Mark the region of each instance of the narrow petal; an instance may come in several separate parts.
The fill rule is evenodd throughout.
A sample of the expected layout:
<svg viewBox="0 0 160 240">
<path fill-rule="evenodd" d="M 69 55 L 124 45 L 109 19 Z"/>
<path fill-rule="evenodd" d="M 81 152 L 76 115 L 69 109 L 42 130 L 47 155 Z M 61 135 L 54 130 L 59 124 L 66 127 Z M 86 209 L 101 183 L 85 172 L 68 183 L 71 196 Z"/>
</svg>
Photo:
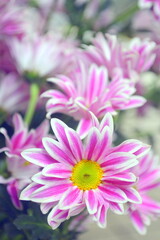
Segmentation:
<svg viewBox="0 0 160 240">
<path fill-rule="evenodd" d="M 139 233 L 143 235 L 146 233 L 146 229 L 145 225 L 143 221 L 143 219 L 141 215 L 138 210 L 134 210 L 136 211 L 132 211 L 130 215 L 131 220 L 134 226 Z"/>
<path fill-rule="evenodd" d="M 34 149 L 29 149 L 22 152 L 21 154 L 23 158 L 32 163 L 41 167 L 44 167 L 55 162 L 58 162 L 56 161 L 43 149 L 33 148 Z"/>
<path fill-rule="evenodd" d="M 76 131 L 81 138 L 81 139 L 85 138 L 89 131 L 92 126 L 92 119 L 86 119 L 82 118 L 79 123 L 77 127 Z"/>
<path fill-rule="evenodd" d="M 125 193 L 127 197 L 129 202 L 132 202 L 137 204 L 141 204 L 142 203 L 142 199 L 139 193 L 138 194 L 138 190 L 137 192 L 134 188 L 126 188 L 128 189 L 123 189 L 123 190 Z"/>
<path fill-rule="evenodd" d="M 92 190 L 88 190 L 90 191 L 85 191 L 84 196 L 85 201 L 86 203 L 87 209 L 89 213 L 89 214 L 93 214 L 97 212 L 98 201 L 96 196 L 96 192 Z"/>
<path fill-rule="evenodd" d="M 72 186 L 74 187 L 70 187 L 66 193 L 64 194 L 60 200 L 59 204 L 60 208 L 65 210 L 66 209 L 72 208 L 73 207 L 77 205 L 82 199 L 82 191 L 78 189 L 79 188 Z"/>
<path fill-rule="evenodd" d="M 124 192 L 120 189 L 114 186 L 109 186 L 105 185 L 107 186 L 99 186 L 99 190 L 100 190 L 103 197 L 105 199 L 108 201 L 121 203 L 125 203 L 127 200 L 127 198 Z"/>
<path fill-rule="evenodd" d="M 69 178 L 71 175 L 71 169 L 69 168 L 67 168 L 67 166 L 63 164 L 59 163 L 53 163 L 55 164 L 51 164 L 47 166 L 43 169 L 42 174 L 49 177 L 64 178 Z"/>
<path fill-rule="evenodd" d="M 19 192 L 18 187 L 16 181 L 14 181 L 8 184 L 10 185 L 7 186 L 7 190 L 11 198 L 13 204 L 17 209 L 22 210 L 22 204 L 20 200 L 19 199 Z"/>
</svg>

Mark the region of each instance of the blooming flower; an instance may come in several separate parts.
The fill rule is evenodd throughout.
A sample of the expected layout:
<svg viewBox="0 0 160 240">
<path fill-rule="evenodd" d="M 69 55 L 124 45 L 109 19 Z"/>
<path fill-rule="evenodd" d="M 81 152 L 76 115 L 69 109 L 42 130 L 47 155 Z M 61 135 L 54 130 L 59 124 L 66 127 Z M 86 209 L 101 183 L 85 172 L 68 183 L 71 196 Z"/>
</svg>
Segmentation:
<svg viewBox="0 0 160 240">
<path fill-rule="evenodd" d="M 0 80 L 0 112 L 7 114 L 9 114 L 13 113 L 17 111 L 21 111 L 25 109 L 27 105 L 29 97 L 29 88 L 27 84 L 20 79 L 15 74 L 11 74 L 3 75 L 1 73 Z"/>
<path fill-rule="evenodd" d="M 72 79 L 62 75 L 56 78 L 49 79 L 50 82 L 57 84 L 62 91 L 56 90 L 49 90 L 42 94 L 42 96 L 50 98 L 46 104 L 46 108 L 49 116 L 53 113 L 59 112 L 67 114 L 73 116 L 75 119 L 80 120 L 77 131 L 83 138 L 91 126 L 90 112 L 94 113 L 97 118 L 101 118 L 108 112 L 115 114 L 117 110 L 122 110 L 137 107 L 143 105 L 146 100 L 142 97 L 136 96 L 132 96 L 135 91 L 133 84 L 129 79 L 124 79 L 121 75 L 121 73 L 117 73 L 109 83 L 107 71 L 105 67 L 98 67 L 95 65 L 91 65 L 89 69 L 85 68 L 84 65 L 80 64 L 80 68 L 73 74 Z"/>
<path fill-rule="evenodd" d="M 154 14 L 157 19 L 160 19 L 160 1 L 158 0 L 139 0 L 139 7 L 142 8 L 147 8 L 151 9 L 150 8 L 152 9 Z"/>
<path fill-rule="evenodd" d="M 135 185 L 135 187 L 138 191 L 140 194 L 142 198 L 142 202 L 141 204 L 129 203 L 129 208 L 128 210 L 132 223 L 139 233 L 144 234 L 146 233 L 146 228 L 150 223 L 150 221 L 155 219 L 159 216 L 160 218 L 160 203 L 157 202 L 152 199 L 148 194 L 149 191 L 156 188 L 160 186 L 160 165 L 159 165 L 157 157 L 153 156 L 153 153 L 149 153 L 141 158 L 138 166 L 134 167 L 134 172 L 139 178 L 139 179 Z"/>
<path fill-rule="evenodd" d="M 48 131 L 48 123 L 49 122 L 45 121 L 35 130 L 28 131 L 27 127 L 25 126 L 21 117 L 17 114 L 15 114 L 13 118 L 14 132 L 13 136 L 10 139 L 5 129 L 1 127 L 0 132 L 5 136 L 6 142 L 6 147 L 0 149 L 0 152 L 5 151 L 5 152 L 7 156 L 7 168 L 11 176 L 9 179 L 4 179 L 1 175 L 0 179 L 0 183 L 8 184 L 7 189 L 11 197 L 11 199 L 16 208 L 22 208 L 22 206 L 18 196 L 20 191 L 26 184 L 30 182 L 30 177 L 38 171 L 39 169 L 40 168 L 35 165 L 27 162 L 21 157 L 21 151 L 22 151 L 30 147 L 42 147 L 42 143 L 41 141 L 42 137 L 46 136 Z"/>
<path fill-rule="evenodd" d="M 67 67 L 69 68 L 70 61 L 70 57 L 72 50 L 73 45 L 65 40 L 59 36 L 47 36 L 39 37 L 37 36 L 32 38 L 23 38 L 21 41 L 17 39 L 12 40 L 10 44 L 10 49 L 13 57 L 16 61 L 17 67 L 19 73 L 29 77 L 30 76 L 37 77 L 45 77 L 53 72 L 53 74 L 62 73 L 66 72 Z M 20 51 L 23 56 L 21 58 Z"/>
<path fill-rule="evenodd" d="M 94 39 L 93 40 L 93 45 L 87 46 L 86 49 L 86 54 L 91 62 L 93 62 L 100 66 L 103 65 L 107 67 L 109 74 L 109 76 L 113 76 L 117 70 L 117 69 L 121 69 L 122 72 L 124 77 L 129 78 L 136 76 L 134 75 L 148 70 L 152 65 L 154 61 L 155 57 L 154 48 L 155 50 L 155 43 L 150 41 L 146 40 L 141 41 L 139 38 L 134 38 L 130 43 L 129 48 L 125 49 L 115 36 L 110 35 L 106 34 L 105 37 L 102 33 L 98 33 Z"/>
<path fill-rule="evenodd" d="M 30 200 L 36 202 L 41 203 L 41 209 L 45 212 L 51 211 L 48 216 L 48 222 L 54 229 L 63 221 L 74 215 L 78 214 L 86 208 L 88 212 L 101 227 L 106 226 L 106 215 L 108 208 L 117 213 L 123 213 L 123 203 L 128 202 L 141 203 L 141 199 L 137 192 L 132 186 L 136 182 L 136 177 L 129 169 L 138 163 L 137 159 L 141 156 L 148 150 L 148 146 L 136 140 L 129 140 L 116 147 L 112 147 L 113 121 L 111 116 L 108 112 L 97 127 L 92 127 L 87 136 L 84 144 L 77 133 L 66 125 L 61 121 L 57 119 L 51 119 L 51 126 L 58 141 L 51 138 L 43 138 L 43 148 L 38 148 L 26 150 L 21 155 L 28 161 L 44 168 L 32 177 L 32 183 L 22 191 L 20 198 L 23 200 Z"/>
</svg>

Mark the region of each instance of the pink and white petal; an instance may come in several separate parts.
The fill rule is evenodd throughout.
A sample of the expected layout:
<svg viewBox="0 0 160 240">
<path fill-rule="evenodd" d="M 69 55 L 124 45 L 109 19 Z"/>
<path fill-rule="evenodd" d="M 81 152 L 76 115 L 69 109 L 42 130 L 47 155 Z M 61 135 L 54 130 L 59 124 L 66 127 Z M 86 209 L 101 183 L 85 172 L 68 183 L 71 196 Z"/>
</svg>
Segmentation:
<svg viewBox="0 0 160 240">
<path fill-rule="evenodd" d="M 41 203 L 40 208 L 43 214 L 49 213 L 48 212 L 49 210 L 55 206 L 55 202 L 50 202 L 48 203 Z"/>
<path fill-rule="evenodd" d="M 42 174 L 45 176 L 51 177 L 62 178 L 69 178 L 71 175 L 71 168 L 66 165 L 65 165 L 61 163 L 53 163 L 55 164 L 51 164 L 47 166 L 42 170 Z"/>
<path fill-rule="evenodd" d="M 40 184 L 34 183 L 29 184 L 21 193 L 20 196 L 20 200 L 27 200 L 27 201 L 32 199 L 30 197 L 33 192 L 38 189 L 42 187 L 42 185 Z"/>
<path fill-rule="evenodd" d="M 101 194 L 105 200 L 113 202 L 123 203 L 127 202 L 127 198 L 125 194 L 120 188 L 113 186 L 106 185 L 104 186 L 99 186 L 99 191 L 100 189 Z"/>
<path fill-rule="evenodd" d="M 70 149 L 67 137 L 65 132 L 65 128 L 69 128 L 68 127 L 65 123 L 58 119 L 54 118 L 55 119 L 51 119 L 51 126 L 54 133 L 56 137 L 59 142 L 64 144 L 66 147 L 66 148 Z"/>
<path fill-rule="evenodd" d="M 105 158 L 103 160 L 103 164 L 102 162 L 101 166 L 108 176 L 111 175 L 116 174 L 122 171 L 124 171 L 138 164 L 138 162 L 133 154 L 122 152 L 117 152 L 113 153 L 112 153 Z"/>
<path fill-rule="evenodd" d="M 114 127 L 113 118 L 111 114 L 109 113 L 105 114 L 105 115 L 102 120 L 100 124 L 100 127 L 99 128 L 101 132 L 105 126 L 108 126 L 110 130 L 111 134 L 111 138 L 112 136 Z"/>
<path fill-rule="evenodd" d="M 42 202 L 46 203 L 50 202 L 54 202 L 60 200 L 63 195 L 71 186 L 71 184 L 70 183 L 66 183 L 60 182 L 59 184 L 52 186 L 43 186 L 38 189 L 31 194 L 30 198 L 32 201 L 41 203 Z"/>
<path fill-rule="evenodd" d="M 76 162 L 76 159 L 72 156 L 71 152 L 60 143 L 53 139 L 49 138 L 43 138 L 42 142 L 43 142 L 44 147 L 50 156 L 57 161 L 61 163 L 73 166 Z"/>
<path fill-rule="evenodd" d="M 93 160 L 94 158 L 94 152 L 96 148 L 99 141 L 100 141 L 101 137 L 100 133 L 97 128 L 93 127 L 92 128 L 89 132 L 86 140 L 86 146 L 84 155 L 84 159 L 91 160 L 89 159 Z"/>
<path fill-rule="evenodd" d="M 65 130 L 67 138 L 68 138 L 69 145 L 72 153 L 77 162 L 81 160 L 82 160 L 83 147 L 82 142 L 79 136 L 74 130 L 70 128 L 66 128 Z"/>
<path fill-rule="evenodd" d="M 127 109 L 134 108 L 142 106 L 146 103 L 146 99 L 140 96 L 132 96 L 127 104 L 124 105 L 123 109 Z"/>
<path fill-rule="evenodd" d="M 93 214 L 97 212 L 98 202 L 97 196 L 95 195 L 99 194 L 95 192 L 97 191 L 91 190 L 87 191 L 84 192 L 84 197 L 88 212 L 90 213 L 88 214 Z"/>
<path fill-rule="evenodd" d="M 118 185 L 127 185 L 131 184 L 131 185 L 136 182 L 137 178 L 136 177 L 133 173 L 129 173 L 128 172 L 124 173 L 119 173 L 115 175 L 111 176 L 106 176 L 108 175 L 104 176 L 103 180 L 104 178 L 108 183 L 112 183 L 113 185 L 117 184 L 116 185 L 120 184 Z"/>
<path fill-rule="evenodd" d="M 142 202 L 142 198 L 136 189 L 132 188 L 126 188 L 122 190 L 125 192 L 125 193 L 127 197 L 129 202 L 132 202 L 137 204 L 141 204 Z"/>
<path fill-rule="evenodd" d="M 88 119 L 82 118 L 79 123 L 77 127 L 76 131 L 81 138 L 82 139 L 86 137 L 89 131 L 92 126 L 92 119 Z"/>
<path fill-rule="evenodd" d="M 130 214 L 130 217 L 133 224 L 135 228 L 140 234 L 144 235 L 146 233 L 146 229 L 145 225 L 143 221 L 143 219 L 139 211 L 138 210 L 134 210 L 136 211 L 132 211 Z"/>
<path fill-rule="evenodd" d="M 11 141 L 9 137 L 5 128 L 0 128 L 0 133 L 4 135 L 7 147 L 10 148 L 11 148 Z"/>
<path fill-rule="evenodd" d="M 17 184 L 17 183 L 18 182 L 14 181 L 10 183 L 9 183 L 7 187 L 7 190 L 11 198 L 13 204 L 17 209 L 22 210 L 23 207 L 21 201 L 19 199 L 19 190 Z"/>
<path fill-rule="evenodd" d="M 75 186 L 73 186 L 69 188 L 68 191 L 65 192 L 59 202 L 59 205 L 60 209 L 66 210 L 67 209 L 74 207 L 80 202 L 82 201 L 83 193 L 82 191 Z"/>
<path fill-rule="evenodd" d="M 63 222 L 63 221 L 68 219 L 69 217 L 69 210 L 62 210 L 60 209 L 58 204 L 56 205 L 55 205 L 53 209 L 51 211 L 48 216 L 48 220 L 50 221 L 52 220 L 58 222 Z"/>
<path fill-rule="evenodd" d="M 33 181 L 39 184 L 51 186 L 59 184 L 62 180 L 61 178 L 50 177 L 46 176 L 43 175 L 42 172 L 40 172 L 32 176 L 31 180 L 32 178 L 32 182 Z"/>
<path fill-rule="evenodd" d="M 28 149 L 22 152 L 21 154 L 23 158 L 32 163 L 41 167 L 44 167 L 55 162 L 56 163 L 57 161 L 52 158 L 45 150 L 46 149 L 42 149 L 34 148 L 32 149 Z"/>
<path fill-rule="evenodd" d="M 17 132 L 25 130 L 23 129 L 27 127 L 25 126 L 23 121 L 21 115 L 16 113 L 15 115 L 14 113 L 13 119 L 14 131 Z"/>
<path fill-rule="evenodd" d="M 109 208 L 115 213 L 120 215 L 123 214 L 124 214 L 124 209 L 123 204 L 119 203 L 111 202 L 109 204 Z"/>
<path fill-rule="evenodd" d="M 94 215 L 94 219 L 98 224 L 99 227 L 104 228 L 106 227 L 107 223 L 107 213 L 109 206 L 108 204 L 104 205 L 105 204 L 100 204 L 98 207 L 98 209 L 96 213 Z"/>
</svg>

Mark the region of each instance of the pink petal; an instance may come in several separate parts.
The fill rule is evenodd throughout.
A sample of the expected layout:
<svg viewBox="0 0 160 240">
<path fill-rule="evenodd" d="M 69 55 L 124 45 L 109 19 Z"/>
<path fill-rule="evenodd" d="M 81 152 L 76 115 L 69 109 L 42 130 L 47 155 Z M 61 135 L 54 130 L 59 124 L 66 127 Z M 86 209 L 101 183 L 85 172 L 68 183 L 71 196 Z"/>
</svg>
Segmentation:
<svg viewBox="0 0 160 240">
<path fill-rule="evenodd" d="M 123 204 L 120 203 L 110 202 L 109 205 L 110 208 L 114 213 L 119 214 L 124 214 L 124 209 Z"/>
<path fill-rule="evenodd" d="M 71 169 L 67 168 L 67 166 L 63 164 L 59 163 L 53 163 L 55 164 L 51 164 L 47 166 L 43 169 L 42 174 L 49 177 L 64 178 L 69 178 L 71 175 Z"/>
<path fill-rule="evenodd" d="M 77 127 L 76 131 L 81 138 L 81 139 L 85 138 L 89 131 L 92 126 L 92 120 L 90 119 L 86 119 L 82 118 L 79 123 Z"/>
<path fill-rule="evenodd" d="M 53 209 L 54 203 L 55 202 L 51 202 L 49 203 L 41 203 L 40 208 L 43 214 L 49 213 L 48 212 L 52 207 Z"/>
<path fill-rule="evenodd" d="M 71 187 L 71 184 L 69 183 L 62 183 L 62 182 L 57 185 L 53 186 L 43 186 L 38 189 L 31 194 L 30 199 L 35 202 L 43 202 L 45 203 L 52 202 L 60 200 L 62 196 L 66 191 L 67 189 Z"/>
<path fill-rule="evenodd" d="M 90 191 L 85 191 L 84 196 L 85 201 L 86 203 L 87 209 L 89 213 L 89 214 L 93 214 L 97 212 L 98 201 L 96 196 L 96 192 L 92 190 L 88 190 Z"/>
<path fill-rule="evenodd" d="M 61 163 L 63 163 L 69 165 L 74 165 L 76 163 L 76 159 L 74 158 L 73 157 L 69 150 L 64 146 L 60 143 L 53 139 L 49 138 L 43 138 L 43 144 L 46 150 L 51 157 Z"/>
<path fill-rule="evenodd" d="M 41 184 L 33 183 L 32 183 L 26 187 L 21 193 L 20 196 L 20 200 L 30 200 L 30 197 L 33 192 L 43 186 Z"/>
<path fill-rule="evenodd" d="M 29 149 L 22 152 L 21 154 L 23 158 L 32 163 L 41 167 L 44 167 L 55 162 L 56 162 L 44 149 L 32 148 L 34 149 Z"/>
<path fill-rule="evenodd" d="M 82 199 L 82 191 L 78 189 L 79 188 L 72 186 L 74 187 L 70 187 L 66 193 L 64 194 L 60 200 L 59 204 L 60 208 L 65 210 L 66 209 L 72 208 L 73 207 L 77 205 Z"/>
<path fill-rule="evenodd" d="M 143 235 L 146 233 L 146 229 L 145 225 L 143 221 L 143 219 L 141 215 L 138 210 L 134 210 L 136 211 L 132 211 L 130 215 L 131 219 L 132 222 L 134 226 L 139 233 Z"/>
<path fill-rule="evenodd" d="M 127 189 L 123 189 L 123 190 L 125 193 L 127 197 L 129 202 L 132 202 L 137 204 L 141 204 L 142 203 L 142 199 L 139 193 L 138 194 L 138 190 L 137 192 L 134 188 L 125 188 Z"/>
<path fill-rule="evenodd" d="M 132 96 L 128 103 L 124 105 L 126 106 L 123 107 L 123 109 L 127 109 L 139 107 L 144 105 L 146 102 L 145 98 L 144 98 L 140 96 Z"/>
<path fill-rule="evenodd" d="M 124 173 L 119 173 L 115 175 L 111 176 L 104 176 L 104 179 L 108 180 L 107 181 L 107 182 L 118 185 L 118 184 L 122 185 L 126 185 L 135 183 L 137 179 L 135 175 L 131 173 L 127 173 L 128 172 Z"/>
<path fill-rule="evenodd" d="M 125 203 L 127 200 L 125 193 L 120 189 L 114 186 L 110 186 L 106 185 L 107 186 L 99 186 L 99 190 L 101 191 L 101 195 L 104 196 L 102 197 L 108 201 L 114 202 Z"/>
<path fill-rule="evenodd" d="M 17 209 L 22 210 L 22 208 L 23 208 L 21 203 L 19 199 L 19 192 L 18 187 L 16 181 L 12 181 L 14 182 L 9 183 L 7 187 L 7 190 L 11 198 L 13 204 Z"/>
</svg>

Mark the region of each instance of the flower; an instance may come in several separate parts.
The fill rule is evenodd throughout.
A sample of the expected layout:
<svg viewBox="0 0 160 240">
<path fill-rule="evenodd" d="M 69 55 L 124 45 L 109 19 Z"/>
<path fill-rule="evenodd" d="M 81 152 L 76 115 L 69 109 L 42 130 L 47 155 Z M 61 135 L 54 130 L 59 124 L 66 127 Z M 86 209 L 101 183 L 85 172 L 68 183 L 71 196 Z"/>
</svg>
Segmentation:
<svg viewBox="0 0 160 240">
<path fill-rule="evenodd" d="M 11 53 L 16 62 L 18 72 L 24 75 L 29 78 L 30 77 L 45 77 L 52 73 L 54 74 L 67 72 L 70 68 L 70 60 L 72 53 L 74 47 L 72 42 L 65 40 L 60 36 L 45 35 L 43 36 L 35 36 L 31 38 L 27 37 L 21 40 L 15 39 L 10 42 L 10 47 Z M 22 55 L 18 54 L 21 52 Z M 23 58 L 21 57 L 23 54 Z"/>
<path fill-rule="evenodd" d="M 0 179 L 0 183 L 7 184 L 7 189 L 10 195 L 11 199 L 13 203 L 16 208 L 21 209 L 22 207 L 21 203 L 18 196 L 20 192 L 20 190 L 30 182 L 30 177 L 34 174 L 39 170 L 39 167 L 33 164 L 31 164 L 25 161 L 21 156 L 21 151 L 22 151 L 30 147 L 42 147 L 42 143 L 41 141 L 42 137 L 46 136 L 48 132 L 48 121 L 44 121 L 36 130 L 31 129 L 33 130 L 28 131 L 28 130 L 19 114 L 15 114 L 13 117 L 14 133 L 12 137 L 10 139 L 5 129 L 4 128 L 0 128 L 0 132 L 5 136 L 6 142 L 6 147 L 0 149 L 0 152 L 6 151 L 5 152 L 7 156 L 7 168 L 11 176 L 7 179 L 4 179 L 1 175 Z"/>
<path fill-rule="evenodd" d="M 123 203 L 128 202 L 141 203 L 141 199 L 138 193 L 132 186 L 136 180 L 136 176 L 129 170 L 138 163 L 137 159 L 147 151 L 149 147 L 137 140 L 129 140 L 116 147 L 112 147 L 113 121 L 112 116 L 107 113 L 100 124 L 96 120 L 97 127 L 93 126 L 90 130 L 83 144 L 78 134 L 61 121 L 57 119 L 51 119 L 51 126 L 57 139 L 47 138 L 43 138 L 43 148 L 35 148 L 26 150 L 22 152 L 23 159 L 44 168 L 32 177 L 33 182 L 24 189 L 21 193 L 20 200 L 29 200 L 34 202 L 41 203 L 41 208 L 45 213 L 51 210 L 48 216 L 48 222 L 54 229 L 63 221 L 74 215 L 78 214 L 85 209 L 101 227 L 105 227 L 106 223 L 106 216 L 108 208 L 117 213 L 123 213 Z"/>
<path fill-rule="evenodd" d="M 49 116 L 53 113 L 59 112 L 64 113 L 73 117 L 77 120 L 80 120 L 77 130 L 80 135 L 84 137 L 91 126 L 90 112 L 94 113 L 97 118 L 101 118 L 108 112 L 115 114 L 117 110 L 124 110 L 130 108 L 139 107 L 145 103 L 145 98 L 137 96 L 133 96 L 135 89 L 131 80 L 123 78 L 121 72 L 117 72 L 117 73 L 109 83 L 107 71 L 106 67 L 99 67 L 93 64 L 88 70 L 82 63 L 80 66 L 78 70 L 74 72 L 72 78 L 61 75 L 56 78 L 49 79 L 49 81 L 56 84 L 63 91 L 55 90 L 49 90 L 42 94 L 42 97 L 46 97 L 50 98 L 46 104 L 46 108 Z"/>
<path fill-rule="evenodd" d="M 29 88 L 27 84 L 20 79 L 14 74 L 10 74 L 2 75 L 1 73 L 0 78 L 0 112 L 4 113 L 9 114 L 13 113 L 17 111 L 21 111 L 25 109 L 27 106 L 27 105 L 29 98 Z"/>
<path fill-rule="evenodd" d="M 139 7 L 142 8 L 147 8 L 152 9 L 152 10 L 154 14 L 157 19 L 160 19 L 160 1 L 158 0 L 139 0 Z"/>
<path fill-rule="evenodd" d="M 99 66 L 105 66 L 108 70 L 109 76 L 113 76 L 117 70 L 117 69 L 121 69 L 122 73 L 123 73 L 123 77 L 128 78 L 135 78 L 135 74 L 138 74 L 148 70 L 152 65 L 155 59 L 155 52 L 154 54 L 155 47 L 155 43 L 151 41 L 145 40 L 141 41 L 138 37 L 131 40 L 128 48 L 126 50 L 123 46 L 118 40 L 116 36 L 107 34 L 105 36 L 99 32 L 93 40 L 93 45 L 86 46 L 86 55 L 90 61 L 95 63 Z"/>
<path fill-rule="evenodd" d="M 147 229 L 146 228 L 150 223 L 151 220 L 155 220 L 158 217 L 160 217 L 160 203 L 157 202 L 152 199 L 148 194 L 149 191 L 158 187 L 160 187 L 160 166 L 158 161 L 159 159 L 158 158 L 154 156 L 152 152 L 150 152 L 150 153 L 144 156 L 140 159 L 140 164 L 135 167 L 134 168 L 134 173 L 138 176 L 138 180 L 136 184 L 135 183 L 135 187 L 139 193 L 142 198 L 142 202 L 141 204 L 129 203 L 129 210 L 128 208 L 129 215 L 133 224 L 137 231 L 141 234 L 145 234 Z"/>
</svg>

